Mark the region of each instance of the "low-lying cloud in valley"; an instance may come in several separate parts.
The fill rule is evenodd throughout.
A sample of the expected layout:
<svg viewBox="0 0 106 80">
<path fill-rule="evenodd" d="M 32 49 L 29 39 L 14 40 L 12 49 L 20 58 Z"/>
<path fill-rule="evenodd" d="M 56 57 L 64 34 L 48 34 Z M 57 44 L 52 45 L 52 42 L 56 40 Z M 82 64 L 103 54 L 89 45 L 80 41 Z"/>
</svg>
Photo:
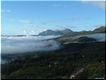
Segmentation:
<svg viewBox="0 0 106 80">
<path fill-rule="evenodd" d="M 55 50 L 60 48 L 60 45 L 57 41 L 50 39 L 55 37 L 51 36 L 52 37 L 47 36 L 49 37 L 2 37 L 1 48 L 1 53 L 4 54 L 8 54 L 23 53 L 27 52 L 40 51 L 46 51 Z"/>
</svg>

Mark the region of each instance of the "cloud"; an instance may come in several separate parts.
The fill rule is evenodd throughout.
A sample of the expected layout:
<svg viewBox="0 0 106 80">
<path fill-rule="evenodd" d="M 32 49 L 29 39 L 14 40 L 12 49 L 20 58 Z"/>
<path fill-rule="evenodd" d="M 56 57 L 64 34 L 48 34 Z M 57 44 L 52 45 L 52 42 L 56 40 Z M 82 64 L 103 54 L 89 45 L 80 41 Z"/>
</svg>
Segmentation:
<svg viewBox="0 0 106 80">
<path fill-rule="evenodd" d="M 21 27 L 25 28 L 23 29 L 22 30 L 19 34 L 31 35 L 29 34 L 33 35 L 37 35 L 41 32 L 46 30 L 48 29 L 44 26 L 45 24 L 46 23 L 42 24 L 38 24 L 40 25 L 36 24 L 30 20 L 26 19 L 22 19 L 18 20 L 18 21 Z"/>
<path fill-rule="evenodd" d="M 30 20 L 26 20 L 23 19 L 18 21 L 21 23 L 24 24 L 31 24 L 31 21 Z"/>
<path fill-rule="evenodd" d="M 89 2 L 96 6 L 104 9 L 105 7 L 106 9 L 106 6 L 105 1 L 92 1 L 94 2 Z"/>
<path fill-rule="evenodd" d="M 104 9 L 106 8 L 106 1 L 100 1 L 98 0 L 94 1 L 82 0 L 82 2 L 92 4 L 93 5 L 101 8 Z"/>
<path fill-rule="evenodd" d="M 57 7 L 61 7 L 63 5 L 57 4 L 53 4 L 50 6 L 57 8 Z"/>
<path fill-rule="evenodd" d="M 87 21 L 88 21 L 92 19 L 90 16 L 74 16 L 67 18 L 67 20 L 74 21 L 82 21 L 80 20 L 84 21 L 82 20 Z"/>
<path fill-rule="evenodd" d="M 3 40 L 3 42 L 1 44 L 2 48 L 1 46 L 2 54 L 6 54 L 4 53 L 8 54 L 23 53 L 37 51 L 47 51 L 59 49 L 61 47 L 60 43 L 56 42 L 58 41 L 53 40 L 49 40 L 47 39 L 52 39 L 57 37 L 59 36 L 53 36 L 49 37 L 51 36 L 43 37 L 44 36 L 38 37 L 34 37 L 29 36 L 25 37 L 6 37 L 2 38 Z"/>
<path fill-rule="evenodd" d="M 33 26 L 33 25 L 32 21 L 24 19 L 20 19 L 22 20 L 19 20 L 19 24 L 20 23 L 25 26 Z"/>
<path fill-rule="evenodd" d="M 51 7 L 56 8 L 64 8 L 69 6 L 70 5 L 59 3 L 53 3 L 51 6 Z"/>
<path fill-rule="evenodd" d="M 1 9 L 1 12 L 4 13 L 10 13 L 12 11 L 8 9 Z"/>
</svg>

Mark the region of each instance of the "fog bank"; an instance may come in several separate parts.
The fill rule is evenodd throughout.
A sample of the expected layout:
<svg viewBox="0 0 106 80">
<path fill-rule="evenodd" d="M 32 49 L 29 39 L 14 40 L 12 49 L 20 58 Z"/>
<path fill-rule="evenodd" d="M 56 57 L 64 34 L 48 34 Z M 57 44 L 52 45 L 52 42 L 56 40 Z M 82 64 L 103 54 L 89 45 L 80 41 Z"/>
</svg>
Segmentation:
<svg viewBox="0 0 106 80">
<path fill-rule="evenodd" d="M 23 53 L 27 52 L 40 51 L 46 51 L 55 50 L 60 48 L 60 44 L 56 41 L 52 39 L 58 37 L 56 36 L 45 36 L 47 37 L 39 36 L 28 36 L 30 37 L 26 36 L 28 37 L 2 37 L 1 40 L 1 53 L 4 54 L 8 54 Z"/>
</svg>

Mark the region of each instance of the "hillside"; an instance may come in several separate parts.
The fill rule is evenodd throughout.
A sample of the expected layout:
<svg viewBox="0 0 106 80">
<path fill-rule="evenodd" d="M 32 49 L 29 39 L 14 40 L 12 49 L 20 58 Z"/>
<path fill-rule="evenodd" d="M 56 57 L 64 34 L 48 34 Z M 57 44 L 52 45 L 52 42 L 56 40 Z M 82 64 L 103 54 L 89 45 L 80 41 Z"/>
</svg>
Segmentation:
<svg viewBox="0 0 106 80">
<path fill-rule="evenodd" d="M 100 33 L 106 33 L 106 27 L 105 26 L 101 26 L 101 27 L 95 29 L 94 32 L 100 32 L 98 33 L 102 32 Z"/>
<path fill-rule="evenodd" d="M 62 31 L 62 32 L 58 30 L 56 31 L 49 30 L 43 33 L 42 35 L 55 35 L 63 34 L 62 36 L 52 39 L 56 41 L 62 46 L 58 50 L 52 51 L 47 51 L 33 52 L 29 53 L 29 52 L 22 54 L 8 54 L 1 55 L 3 59 L 4 58 L 7 59 L 8 63 L 4 64 L 1 65 L 1 78 L 4 79 L 99 79 L 97 78 L 103 79 L 105 75 L 105 36 L 106 36 L 104 32 L 102 31 L 106 28 L 101 27 L 99 28 L 98 28 L 93 31 L 88 31 L 74 32 L 68 29 Z M 49 31 L 49 34 L 48 33 Z"/>
<path fill-rule="evenodd" d="M 65 45 L 64 46 L 62 49 L 56 51 L 48 52 L 44 53 L 46 54 L 41 53 L 38 57 L 34 56 L 34 54 L 29 54 L 22 57 L 18 58 L 14 61 L 8 64 L 2 64 L 1 71 L 2 75 L 2 79 L 6 79 L 4 78 L 11 79 L 74 79 L 91 79 L 100 78 L 104 78 L 105 72 L 105 43 L 103 42 L 93 42 L 89 43 L 73 43 Z M 33 53 L 35 53 L 34 51 Z"/>
<path fill-rule="evenodd" d="M 85 39 L 85 42 L 88 42 L 86 41 L 87 38 L 90 38 L 90 39 L 95 39 L 95 42 L 96 40 L 98 41 L 99 40 L 99 41 L 105 41 L 105 37 L 106 37 L 105 31 L 106 32 L 106 27 L 105 26 L 101 26 L 99 28 L 94 29 L 93 31 L 80 31 L 80 32 L 73 32 L 73 33 L 68 33 L 68 34 L 65 34 L 60 37 L 56 39 L 58 41 L 62 43 L 68 44 L 68 43 L 76 43 L 76 42 L 81 42 L 79 41 L 80 38 Z M 85 37 L 85 38 L 82 37 Z M 86 39 L 85 39 L 86 38 Z"/>
</svg>

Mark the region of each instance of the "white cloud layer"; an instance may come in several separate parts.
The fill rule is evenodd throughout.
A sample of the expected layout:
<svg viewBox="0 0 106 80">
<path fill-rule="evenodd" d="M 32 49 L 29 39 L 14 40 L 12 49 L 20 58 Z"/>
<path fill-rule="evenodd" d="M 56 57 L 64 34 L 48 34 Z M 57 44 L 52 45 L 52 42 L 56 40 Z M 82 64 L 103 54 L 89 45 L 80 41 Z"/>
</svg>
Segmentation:
<svg viewBox="0 0 106 80">
<path fill-rule="evenodd" d="M 39 36 L 31 37 L 33 36 L 28 36 L 26 37 L 2 37 L 2 41 L 1 46 L 2 54 L 8 54 L 23 53 L 37 51 L 46 51 L 55 50 L 60 48 L 60 44 L 57 42 L 53 40 L 48 40 L 51 39 L 58 37 L 59 36 L 45 36 L 47 37 Z"/>
<path fill-rule="evenodd" d="M 105 0 L 99 1 L 101 0 L 95 0 L 91 1 L 87 0 L 82 0 L 82 2 L 91 4 L 98 7 L 105 9 L 106 7 L 106 1 Z"/>
<path fill-rule="evenodd" d="M 26 25 L 31 25 L 33 23 L 29 20 L 22 19 L 18 21 L 21 22 L 19 23 Z"/>
</svg>

